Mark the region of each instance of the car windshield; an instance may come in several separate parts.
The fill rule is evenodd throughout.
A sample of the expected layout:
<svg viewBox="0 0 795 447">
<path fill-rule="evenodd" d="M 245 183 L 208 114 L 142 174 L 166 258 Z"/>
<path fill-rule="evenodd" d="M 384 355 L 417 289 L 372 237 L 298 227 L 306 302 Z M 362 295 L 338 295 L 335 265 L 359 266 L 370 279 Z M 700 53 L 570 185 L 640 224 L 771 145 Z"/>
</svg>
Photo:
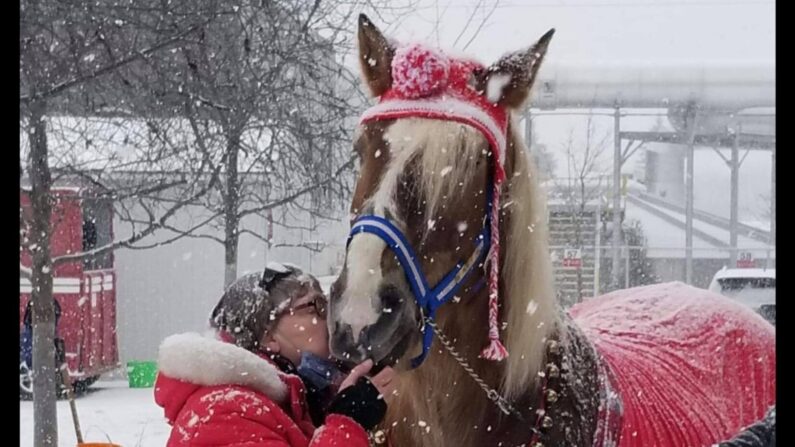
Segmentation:
<svg viewBox="0 0 795 447">
<path fill-rule="evenodd" d="M 733 298 L 744 304 L 755 308 L 765 304 L 775 304 L 775 278 L 727 278 L 719 280 L 723 295 Z"/>
</svg>

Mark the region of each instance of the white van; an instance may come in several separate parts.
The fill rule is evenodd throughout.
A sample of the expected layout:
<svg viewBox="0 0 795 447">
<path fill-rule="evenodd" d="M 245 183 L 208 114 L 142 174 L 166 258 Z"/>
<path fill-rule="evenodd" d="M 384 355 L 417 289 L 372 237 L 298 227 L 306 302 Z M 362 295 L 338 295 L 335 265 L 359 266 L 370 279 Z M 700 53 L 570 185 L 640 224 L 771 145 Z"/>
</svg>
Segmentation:
<svg viewBox="0 0 795 447">
<path fill-rule="evenodd" d="M 766 319 L 775 325 L 775 269 L 758 269 L 754 268 L 730 269 L 725 267 L 715 274 L 710 285 L 709 290 L 731 298 L 751 308 L 762 315 Z"/>
</svg>

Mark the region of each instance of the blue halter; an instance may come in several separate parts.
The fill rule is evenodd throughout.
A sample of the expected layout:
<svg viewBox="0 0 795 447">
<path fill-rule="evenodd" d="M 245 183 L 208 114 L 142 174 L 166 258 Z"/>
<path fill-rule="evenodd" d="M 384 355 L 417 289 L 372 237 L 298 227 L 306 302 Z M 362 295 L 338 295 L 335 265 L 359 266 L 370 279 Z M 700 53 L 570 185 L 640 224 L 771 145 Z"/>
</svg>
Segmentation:
<svg viewBox="0 0 795 447">
<path fill-rule="evenodd" d="M 425 359 L 433 342 L 433 331 L 430 323 L 435 317 L 437 309 L 443 304 L 451 300 L 477 266 L 481 265 L 490 247 L 490 227 L 492 200 L 492 188 L 487 188 L 487 206 L 484 227 L 474 240 L 476 247 L 469 259 L 465 262 L 460 261 L 431 289 L 423 273 L 419 259 L 405 236 L 397 226 L 384 217 L 373 215 L 363 215 L 356 219 L 351 228 L 347 242 L 348 246 L 355 234 L 366 233 L 375 235 L 384 241 L 396 256 L 408 281 L 421 314 L 427 318 L 423 331 L 423 346 L 422 353 L 412 360 L 412 367 L 416 369 Z"/>
</svg>

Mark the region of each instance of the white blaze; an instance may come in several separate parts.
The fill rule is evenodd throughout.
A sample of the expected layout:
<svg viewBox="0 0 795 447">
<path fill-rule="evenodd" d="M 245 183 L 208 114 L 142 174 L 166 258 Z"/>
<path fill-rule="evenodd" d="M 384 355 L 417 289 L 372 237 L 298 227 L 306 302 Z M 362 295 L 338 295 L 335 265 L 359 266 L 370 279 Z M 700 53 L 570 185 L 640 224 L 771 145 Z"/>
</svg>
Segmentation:
<svg viewBox="0 0 795 447">
<path fill-rule="evenodd" d="M 339 317 L 340 322 L 350 325 L 354 340 L 358 340 L 359 334 L 363 328 L 374 323 L 378 320 L 379 310 L 374 307 L 377 297 L 378 287 L 382 278 L 381 265 L 381 257 L 386 245 L 379 237 L 368 233 L 360 233 L 353 237 L 349 246 L 346 263 L 347 273 L 347 286 L 342 295 L 341 301 L 342 307 Z"/>
<path fill-rule="evenodd" d="M 346 287 L 341 296 L 341 310 L 338 316 L 341 323 L 350 325 L 354 341 L 358 340 L 359 335 L 364 328 L 375 323 L 378 319 L 382 310 L 377 294 L 383 275 L 381 268 L 382 254 L 387 247 L 386 243 L 377 236 L 367 233 L 359 233 L 352 237 L 348 250 L 346 264 L 347 274 Z M 410 128 L 411 119 L 408 124 L 400 121 L 390 126 L 384 136 L 389 148 L 390 161 L 377 189 L 369 200 L 373 209 L 372 213 L 382 217 L 389 211 L 394 219 L 396 217 L 395 198 L 399 177 L 418 148 L 416 141 L 404 135 L 411 135 Z"/>
</svg>

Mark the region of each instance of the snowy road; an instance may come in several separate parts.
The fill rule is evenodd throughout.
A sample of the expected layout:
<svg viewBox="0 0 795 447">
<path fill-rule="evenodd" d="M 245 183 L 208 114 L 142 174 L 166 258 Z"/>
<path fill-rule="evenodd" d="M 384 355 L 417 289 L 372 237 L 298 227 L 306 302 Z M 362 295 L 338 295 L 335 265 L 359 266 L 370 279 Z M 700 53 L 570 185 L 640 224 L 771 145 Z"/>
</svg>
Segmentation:
<svg viewBox="0 0 795 447">
<path fill-rule="evenodd" d="M 137 389 L 129 389 L 126 381 L 114 381 L 112 382 L 99 382 L 91 387 L 90 391 L 77 399 L 77 405 L 84 441 L 103 442 L 111 441 L 124 447 L 150 447 L 165 446 L 171 428 L 164 420 L 162 409 L 154 403 L 153 388 Z M 74 447 L 77 443 L 67 400 L 59 400 L 58 405 L 58 420 L 59 446 Z M 20 447 L 31 447 L 33 443 L 33 406 L 31 401 L 20 401 Z"/>
</svg>

